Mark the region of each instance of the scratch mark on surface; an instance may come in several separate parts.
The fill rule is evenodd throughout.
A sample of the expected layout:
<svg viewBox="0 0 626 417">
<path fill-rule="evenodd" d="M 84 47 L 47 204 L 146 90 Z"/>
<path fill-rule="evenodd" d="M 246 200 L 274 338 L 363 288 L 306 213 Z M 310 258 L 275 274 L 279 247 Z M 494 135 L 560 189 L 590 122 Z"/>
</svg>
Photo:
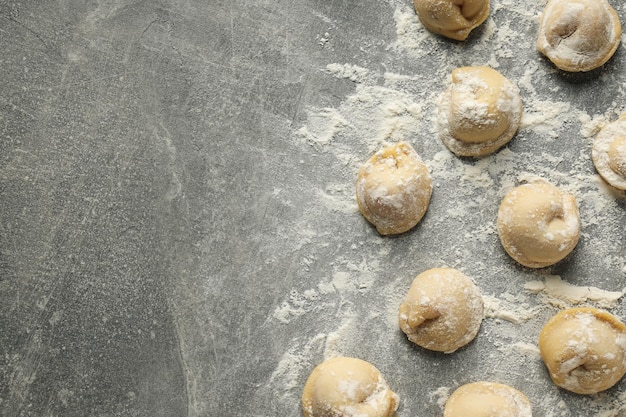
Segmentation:
<svg viewBox="0 0 626 417">
<path fill-rule="evenodd" d="M 4 105 L 5 104 L 9 105 L 12 109 L 13 110 L 18 111 L 28 116 L 32 119 L 35 120 L 36 118 L 35 116 L 23 108 L 17 105 L 10 101 L 4 101 Z"/>
<path fill-rule="evenodd" d="M 159 18 L 155 18 L 155 19 L 148 23 L 148 24 L 143 30 L 138 39 L 141 39 L 149 30 L 153 25 L 160 21 L 160 19 Z"/>
<path fill-rule="evenodd" d="M 165 195 L 165 198 L 168 202 L 173 200 L 182 194 L 182 185 L 176 172 L 177 155 L 177 151 L 172 141 L 172 137 L 169 131 L 165 126 L 162 121 L 158 121 L 154 133 L 157 138 L 163 141 L 169 160 L 168 164 L 171 174 L 170 186 Z M 162 134 L 159 133 L 159 128 L 164 133 Z"/>
<path fill-rule="evenodd" d="M 215 361 L 215 370 L 216 374 L 218 373 L 218 369 L 217 368 L 219 364 L 219 359 L 216 347 L 215 338 L 214 334 L 211 330 L 210 334 L 212 343 L 213 356 Z"/>
<path fill-rule="evenodd" d="M 302 104 L 304 93 L 308 79 L 308 75 L 307 75 L 302 82 L 302 84 L 295 104 L 294 107 L 293 113 L 291 117 L 291 126 L 295 125 L 297 117 L 302 106 Z"/>
<path fill-rule="evenodd" d="M 47 50 L 51 52 L 56 52 L 46 41 L 40 34 L 15 18 L 11 16 L 0 15 L 2 17 L 16 24 L 27 31 L 32 35 L 43 45 L 44 45 Z"/>
<path fill-rule="evenodd" d="M 191 386 L 192 384 L 189 366 L 185 358 L 184 342 L 183 337 L 181 337 L 180 325 L 178 321 L 178 314 L 172 314 L 172 320 L 174 327 L 174 336 L 177 344 L 177 348 L 179 359 L 182 369 L 185 382 L 184 389 L 184 393 L 186 400 L 186 410 L 185 414 L 187 417 L 191 416 L 191 410 L 196 408 L 192 406 L 192 402 L 195 402 L 192 396 L 193 391 Z"/>
<path fill-rule="evenodd" d="M 147 71 L 136 71 L 132 72 L 117 73 L 109 75 L 96 78 L 87 79 L 70 83 L 66 83 L 64 82 L 54 86 L 50 87 L 50 89 L 68 89 L 87 86 L 93 85 L 99 82 L 105 81 L 130 75 L 134 75 L 145 74 Z M 40 91 L 43 89 L 36 89 L 34 90 L 26 90 L 29 91 Z"/>
<path fill-rule="evenodd" d="M 232 62 L 233 54 L 234 56 L 235 46 L 235 38 L 234 17 L 234 7 L 233 2 L 231 2 L 230 11 L 230 21 L 231 43 L 230 47 L 231 49 L 231 57 L 230 62 Z"/>
</svg>

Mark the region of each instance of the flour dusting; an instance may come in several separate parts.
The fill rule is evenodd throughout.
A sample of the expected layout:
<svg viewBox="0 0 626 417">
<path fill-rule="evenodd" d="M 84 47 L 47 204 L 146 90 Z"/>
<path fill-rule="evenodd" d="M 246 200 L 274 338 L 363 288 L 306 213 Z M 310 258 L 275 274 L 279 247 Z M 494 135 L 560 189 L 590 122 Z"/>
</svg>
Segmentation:
<svg viewBox="0 0 626 417">
<path fill-rule="evenodd" d="M 362 161 L 357 160 L 356 153 L 360 150 L 371 154 L 386 143 L 391 143 L 403 140 L 414 142 L 415 137 L 420 128 L 420 120 L 422 116 L 422 106 L 408 93 L 392 88 L 358 83 L 355 93 L 347 98 L 338 109 L 324 109 L 311 113 L 306 125 L 297 132 L 309 144 L 319 150 L 334 153 L 343 163 L 355 165 Z"/>
<path fill-rule="evenodd" d="M 369 73 L 369 71 L 365 68 L 354 65 L 348 64 L 338 64 L 334 63 L 332 64 L 328 64 L 326 68 L 327 73 L 328 73 L 339 79 L 348 79 L 351 81 L 359 83 L 364 82 Z"/>
<path fill-rule="evenodd" d="M 485 317 L 503 320 L 510 322 L 514 324 L 519 324 L 537 317 L 542 308 L 541 306 L 537 306 L 531 307 L 522 297 L 517 297 L 512 300 L 507 300 L 505 295 L 498 298 L 488 295 L 483 296 L 485 307 Z"/>
<path fill-rule="evenodd" d="M 386 0 L 395 39 L 380 41 L 384 64 L 359 58 L 359 64 L 330 62 L 320 69 L 330 80 L 343 79 L 353 90 L 334 108 L 308 109 L 306 122 L 296 131 L 295 141 L 307 151 L 336 168 L 323 184 L 309 192 L 328 215 L 351 220 L 351 234 L 344 236 L 305 234 L 302 228 L 302 259 L 313 264 L 327 258 L 315 256 L 316 244 L 333 253 L 324 274 L 304 276 L 296 288 L 277 301 L 267 322 L 295 329 L 312 325 L 324 328 L 290 344 L 271 380 L 291 388 L 293 397 L 315 364 L 324 358 L 349 354 L 359 355 L 387 368 L 385 373 L 392 390 L 396 379 L 407 384 L 415 375 L 406 375 L 406 368 L 435 374 L 428 377 L 419 374 L 420 392 L 429 400 L 404 398 L 398 415 L 415 403 L 432 413 L 440 413 L 451 391 L 467 378 L 496 378 L 518 384 L 532 400 L 534 413 L 547 417 L 568 417 L 584 410 L 587 415 L 622 417 L 625 412 L 626 394 L 619 392 L 585 398 L 564 398 L 547 377 L 536 342 L 545 320 L 560 309 L 580 305 L 591 305 L 625 315 L 626 263 L 623 248 L 625 194 L 614 191 L 596 173 L 591 160 L 591 143 L 598 132 L 619 114 L 624 77 L 612 67 L 593 84 L 615 84 L 616 98 L 592 109 L 584 103 L 585 85 L 566 84 L 548 63 L 538 57 L 535 37 L 521 36 L 536 30 L 545 1 L 520 2 L 505 0 L 493 4 L 490 18 L 466 43 L 448 42 L 424 29 L 411 5 L 397 0 Z M 501 72 L 518 87 L 523 106 L 520 128 L 509 143 L 493 154 L 482 158 L 459 158 L 447 149 L 439 138 L 437 105 L 454 67 L 484 64 Z M 398 327 L 398 309 L 414 276 L 436 264 L 455 264 L 477 278 L 484 304 L 484 319 L 475 343 L 465 350 L 444 359 L 426 354 L 409 343 Z M 581 237 L 578 247 L 563 263 L 536 271 L 515 265 L 501 247 L 495 221 L 502 198 L 517 185 L 538 180 L 551 182 L 575 196 L 580 209 Z M 432 201 L 424 220 L 412 231 L 390 240 L 363 226 L 354 196 L 357 169 L 381 147 L 401 141 L 410 143 L 428 167 L 433 181 Z M 462 107 L 466 113 L 479 118 L 487 110 L 478 104 Z M 317 212 L 311 223 L 326 221 Z M 411 71 L 411 62 L 422 69 Z M 420 409 L 409 409 L 414 414 L 424 412 Z M 595 279 L 596 270 L 603 274 Z"/>
<path fill-rule="evenodd" d="M 584 303 L 589 302 L 593 303 L 602 308 L 612 308 L 616 306 L 618 302 L 625 294 L 624 290 L 618 291 L 608 291 L 589 286 L 575 286 L 564 281 L 558 276 L 549 276 L 543 281 L 530 281 L 523 287 L 529 292 L 543 295 L 546 301 L 551 304 L 561 308 L 565 308 Z"/>
<path fill-rule="evenodd" d="M 449 397 L 450 395 L 450 388 L 448 387 L 440 387 L 435 390 L 429 393 L 429 398 L 431 402 L 435 401 L 440 408 L 443 409 L 445 405 L 445 403 Z"/>
</svg>

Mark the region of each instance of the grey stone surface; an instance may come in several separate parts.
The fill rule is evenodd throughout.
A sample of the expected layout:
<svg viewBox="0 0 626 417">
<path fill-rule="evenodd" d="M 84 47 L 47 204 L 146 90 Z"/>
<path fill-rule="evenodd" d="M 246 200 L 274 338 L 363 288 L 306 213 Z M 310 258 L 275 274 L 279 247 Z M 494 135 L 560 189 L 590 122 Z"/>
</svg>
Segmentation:
<svg viewBox="0 0 626 417">
<path fill-rule="evenodd" d="M 466 270 L 488 294 L 519 293 L 525 280 L 542 279 L 546 274 L 522 269 L 509 260 L 492 233 L 483 241 L 472 238 L 471 227 L 489 228 L 498 204 L 486 205 L 463 177 L 437 176 L 431 209 L 418 229 L 396 238 L 381 239 L 356 211 L 329 210 L 319 199 L 336 194 L 350 206 L 356 164 L 371 152 L 349 132 L 338 138 L 355 149 L 349 164 L 327 148 L 304 142 L 297 134 L 317 108 L 338 109 L 357 88 L 353 81 L 335 78 L 324 71 L 330 63 L 354 63 L 376 73 L 417 74 L 421 82 L 404 87 L 429 114 L 433 109 L 429 94 L 443 89 L 445 75 L 455 66 L 494 61 L 493 50 L 478 41 L 492 36 L 483 28 L 463 46 L 423 32 L 433 46 L 419 58 L 392 47 L 398 31 L 394 13 L 409 6 L 398 0 L 251 0 L 104 0 L 12 1 L 0 1 L 0 359 L 0 416 L 299 416 L 299 394 L 309 372 L 329 352 L 362 357 L 376 364 L 403 399 L 397 415 L 442 415 L 434 391 L 478 379 L 494 379 L 527 390 L 538 416 L 576 415 L 575 410 L 595 412 L 625 390 L 624 382 L 610 392 L 609 400 L 582 398 L 554 389 L 537 358 L 503 353 L 506 343 L 533 341 L 535 329 L 495 320 L 486 321 L 477 341 L 455 355 L 443 356 L 415 349 L 393 325 L 393 313 L 412 277 L 425 268 L 445 264 Z M 567 101 L 593 117 L 624 107 L 623 46 L 599 77 L 574 83 L 558 73 L 532 49 L 532 41 L 509 40 L 514 52 L 495 57 L 511 78 L 518 79 L 531 64 L 540 68 L 531 83 L 544 98 Z M 624 194 L 607 192 L 606 218 L 592 218 L 573 257 L 549 270 L 577 285 L 593 285 L 612 291 L 624 289 Z M 575 168 L 588 177 L 594 173 L 590 160 L 580 164 L 579 124 L 575 119 L 561 130 L 559 140 L 542 140 L 540 128 L 523 130 L 509 148 L 524 155 L 527 146 L 540 158 L 513 162 L 509 169 L 544 174 L 533 163 L 554 163 L 555 179 L 563 180 Z M 516 16 L 510 2 L 495 5 L 491 20 L 532 38 L 537 21 Z M 416 147 L 429 164 L 444 150 L 432 132 L 430 116 L 424 116 Z M 344 291 L 331 281 L 344 273 L 360 285 Z M 468 204 L 467 218 L 442 215 L 452 206 Z M 450 164 L 461 171 L 485 166 L 464 159 Z M 275 313 L 286 303 L 296 315 L 281 322 Z M 490 173 L 496 187 L 504 187 L 497 174 Z M 613 312 L 625 315 L 623 300 Z M 541 0 L 527 6 L 540 11 Z M 510 372 L 509 361 L 521 365 Z M 550 315 L 547 307 L 537 321 Z"/>
</svg>

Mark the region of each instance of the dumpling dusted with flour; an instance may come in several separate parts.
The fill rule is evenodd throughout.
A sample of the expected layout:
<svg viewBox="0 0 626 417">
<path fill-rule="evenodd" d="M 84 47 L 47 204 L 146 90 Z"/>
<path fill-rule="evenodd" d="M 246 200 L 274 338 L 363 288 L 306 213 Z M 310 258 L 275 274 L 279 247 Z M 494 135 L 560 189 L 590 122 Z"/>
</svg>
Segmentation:
<svg viewBox="0 0 626 417">
<path fill-rule="evenodd" d="M 607 312 L 594 308 L 582 307 L 563 310 L 551 318 L 545 325 L 540 333 L 539 342 L 540 353 L 554 383 L 561 388 L 580 394 L 594 394 L 614 386 L 626 373 L 626 327 L 619 319 Z"/>
<path fill-rule="evenodd" d="M 522 265 L 532 268 L 542 268 L 557 263 L 567 256 L 577 245 L 580 234 L 580 223 L 578 206 L 574 196 L 547 182 L 537 182 L 518 186 L 509 192 L 503 199 L 499 208 L 497 219 L 497 229 L 503 247 L 510 256 Z"/>
<path fill-rule="evenodd" d="M 453 70 L 451 75 L 452 81 L 450 85 L 442 95 L 439 102 L 437 124 L 440 139 L 452 152 L 459 156 L 480 156 L 489 154 L 499 149 L 511 140 L 520 126 L 522 111 L 522 101 L 517 87 L 510 81 L 495 70 L 484 66 L 476 67 L 463 67 Z"/>
<path fill-rule="evenodd" d="M 586 72 L 599 67 L 608 61 L 614 54 L 619 44 L 621 35 L 621 24 L 617 13 L 606 0 L 549 0 L 543 12 L 540 24 L 537 45 L 538 51 L 545 55 L 560 69 L 570 72 Z"/>
<path fill-rule="evenodd" d="M 426 212 L 429 204 L 432 191 L 432 183 L 428 169 L 411 145 L 405 142 L 400 142 L 392 146 L 385 147 L 377 152 L 364 164 L 359 168 L 356 189 L 356 198 L 359 209 L 365 218 L 374 225 L 380 234 L 384 235 L 399 234 L 407 231 L 414 227 L 422 218 Z"/>
<path fill-rule="evenodd" d="M 604 180 L 612 186 L 620 190 L 626 190 L 626 112 L 619 119 L 605 126 L 598 134 L 594 140 L 592 148 L 592 158 L 597 171 Z"/>
<path fill-rule="evenodd" d="M 455 40 L 465 40 L 473 29 L 477 27 L 487 19 L 490 7 L 489 0 L 414 0 L 414 4 L 417 15 L 424 26 L 428 29 L 433 32 Z"/>
<path fill-rule="evenodd" d="M 368 362 L 360 359 L 347 357 L 336 357 L 324 361 L 315 368 L 309 377 L 304 387 L 302 398 L 302 409 L 304 417 L 391 417 L 395 412 L 398 406 L 399 398 L 389 387 L 378 369 Z"/>
<path fill-rule="evenodd" d="M 520 391 L 507 385 L 491 382 L 481 381 L 464 385 L 455 390 L 446 402 L 443 417 L 532 417 L 532 411 L 530 402 L 526 396 Z"/>
<path fill-rule="evenodd" d="M 483 317 L 484 302 L 481 294 L 474 281 L 458 270 L 451 268 L 434 268 L 421 273 L 413 281 L 399 309 L 399 325 L 410 341 L 426 349 L 447 353 L 453 352 L 472 341 L 478 333 Z"/>
</svg>

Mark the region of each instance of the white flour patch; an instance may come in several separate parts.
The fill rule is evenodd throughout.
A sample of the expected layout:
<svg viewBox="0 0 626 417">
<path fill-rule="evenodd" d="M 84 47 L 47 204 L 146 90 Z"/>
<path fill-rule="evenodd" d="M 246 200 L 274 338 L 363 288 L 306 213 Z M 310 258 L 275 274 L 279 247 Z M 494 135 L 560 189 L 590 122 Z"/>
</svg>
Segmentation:
<svg viewBox="0 0 626 417">
<path fill-rule="evenodd" d="M 290 348 L 283 354 L 279 362 L 275 368 L 270 378 L 270 384 L 280 384 L 288 392 L 292 390 L 300 388 L 301 378 L 302 371 L 310 368 L 316 351 L 320 350 L 320 346 L 323 346 L 327 338 L 327 334 L 318 334 L 311 338 L 302 346 L 298 345 Z M 295 393 L 291 395 L 299 395 Z"/>
<path fill-rule="evenodd" d="M 365 68 L 354 65 L 348 64 L 340 64 L 334 63 L 332 64 L 328 64 L 326 68 L 326 72 L 332 75 L 337 78 L 344 79 L 348 79 L 353 82 L 360 83 L 365 81 L 370 71 Z"/>
<path fill-rule="evenodd" d="M 323 190 L 316 190 L 316 196 L 321 203 L 328 209 L 332 211 L 348 214 L 353 214 L 358 213 L 358 208 L 354 196 L 354 186 L 343 184 L 331 184 Z"/>
<path fill-rule="evenodd" d="M 499 347 L 498 350 L 506 354 L 515 354 L 519 356 L 523 356 L 529 359 L 538 361 L 542 359 L 541 358 L 539 349 L 537 345 L 524 342 L 517 342 L 513 343 Z"/>
<path fill-rule="evenodd" d="M 529 292 L 543 295 L 548 303 L 561 308 L 565 308 L 589 302 L 595 304 L 599 307 L 604 308 L 611 308 L 616 306 L 618 302 L 624 294 L 624 290 L 620 291 L 608 291 L 589 286 L 575 286 L 564 281 L 558 276 L 546 277 L 544 281 L 530 281 L 523 287 Z"/>
<path fill-rule="evenodd" d="M 385 143 L 403 140 L 414 143 L 419 129 L 419 122 L 422 116 L 422 107 L 410 94 L 392 88 L 362 84 L 358 84 L 355 93 L 347 98 L 338 109 L 324 109 L 311 113 L 306 126 L 301 128 L 298 133 L 306 142 L 320 151 L 333 153 L 342 163 L 354 166 L 362 161 L 355 157 L 358 151 L 372 153 Z"/>
<path fill-rule="evenodd" d="M 395 8 L 394 17 L 396 24 L 396 30 L 397 40 L 390 45 L 390 48 L 400 53 L 406 53 L 414 58 L 418 58 L 427 54 L 429 50 L 426 46 L 431 42 L 433 35 L 426 30 L 420 22 L 413 8 L 409 6 Z"/>
<path fill-rule="evenodd" d="M 329 145 L 331 143 L 338 131 L 350 127 L 349 123 L 335 109 L 325 108 L 309 114 L 309 119 L 307 125 L 299 129 L 297 132 L 300 137 L 309 144 L 319 149 Z"/>
<path fill-rule="evenodd" d="M 546 140 L 551 141 L 557 139 L 561 130 L 569 121 L 572 116 L 570 111 L 571 105 L 565 102 L 556 102 L 527 98 L 524 101 L 524 112 L 522 117 L 520 129 L 531 129 L 535 132 L 541 134 Z"/>
<path fill-rule="evenodd" d="M 287 300 L 283 301 L 274 311 L 273 316 L 275 319 L 284 324 L 290 323 L 293 319 L 301 316 L 309 312 L 322 307 L 322 306 L 318 301 L 320 300 L 319 293 L 315 290 L 307 290 L 303 292 L 292 291 Z"/>
<path fill-rule="evenodd" d="M 429 398 L 430 402 L 435 401 L 439 407 L 443 410 L 444 406 L 450 395 L 450 387 L 440 387 L 435 390 L 429 393 Z"/>
<path fill-rule="evenodd" d="M 542 308 L 541 306 L 532 307 L 520 297 L 518 296 L 513 299 L 505 300 L 506 295 L 497 298 L 493 296 L 484 295 L 485 317 L 490 318 L 504 320 L 516 324 L 520 324 L 536 317 Z"/>
</svg>

